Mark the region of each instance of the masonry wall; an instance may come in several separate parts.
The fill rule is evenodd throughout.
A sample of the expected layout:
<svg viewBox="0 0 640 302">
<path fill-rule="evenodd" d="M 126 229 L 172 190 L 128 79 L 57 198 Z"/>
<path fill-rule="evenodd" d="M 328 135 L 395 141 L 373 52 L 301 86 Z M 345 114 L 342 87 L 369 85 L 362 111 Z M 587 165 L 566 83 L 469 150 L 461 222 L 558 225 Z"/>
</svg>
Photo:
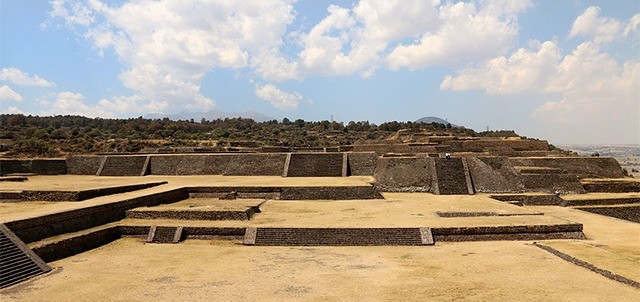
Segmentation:
<svg viewBox="0 0 640 302">
<path fill-rule="evenodd" d="M 272 176 L 281 176 L 284 170 L 287 154 L 277 153 L 258 153 L 254 154 L 240 154 L 222 155 L 229 157 L 229 161 L 222 175 L 232 175 L 249 176 L 253 175 Z"/>
<path fill-rule="evenodd" d="M 69 155 L 66 159 L 67 173 L 75 175 L 96 175 L 105 157 L 106 156 L 86 155 Z"/>
<path fill-rule="evenodd" d="M 37 217 L 4 223 L 10 229 L 22 240 L 26 243 L 34 242 L 46 238 L 62 234 L 69 233 L 102 225 L 125 218 L 125 211 L 132 208 L 144 206 L 153 206 L 161 204 L 174 202 L 188 198 L 188 194 L 186 189 L 177 189 L 173 190 L 151 194 L 118 202 L 100 205 Z"/>
<path fill-rule="evenodd" d="M 141 176 L 146 174 L 148 156 L 126 156 L 119 155 L 115 156 L 107 156 L 103 164 L 100 168 L 98 172 L 99 176 Z"/>
<path fill-rule="evenodd" d="M 380 155 L 388 153 L 401 153 L 406 154 L 414 152 L 409 145 L 405 144 L 365 144 L 363 145 L 354 145 L 353 152 L 374 152 Z"/>
<path fill-rule="evenodd" d="M 149 170 L 149 174 L 154 175 L 218 175 L 222 174 L 228 164 L 229 157 L 196 154 L 192 155 L 154 155 L 150 157 Z"/>
<path fill-rule="evenodd" d="M 375 171 L 378 159 L 378 155 L 374 152 L 353 152 L 348 154 L 348 175 L 359 176 L 364 176 L 373 175 Z"/>
<path fill-rule="evenodd" d="M 466 157 L 472 181 L 476 192 L 483 193 L 495 193 L 524 192 L 524 187 L 521 177 L 511 164 L 508 158 L 503 156 L 493 157 L 481 157 L 469 156 Z"/>
<path fill-rule="evenodd" d="M 331 176 L 338 177 L 342 176 L 344 158 L 343 153 L 291 153 L 290 160 L 286 174 L 287 177 L 326 177 Z"/>
<path fill-rule="evenodd" d="M 0 175 L 4 175 L 16 173 L 32 173 L 42 175 L 51 175 L 66 174 L 67 172 L 66 164 L 64 159 L 0 159 Z"/>
<path fill-rule="evenodd" d="M 435 175 L 435 167 L 433 158 L 405 157 L 384 157 L 378 159 L 377 165 L 374 174 L 376 181 L 375 185 L 380 191 L 401 192 L 433 192 L 432 187 Z"/>
<path fill-rule="evenodd" d="M 512 158 L 510 159 L 513 166 L 522 166 L 547 167 L 561 169 L 564 173 L 577 175 L 580 178 L 621 178 L 625 176 L 619 164 L 614 158 L 598 157 L 537 157 L 535 158 Z"/>
<path fill-rule="evenodd" d="M 579 194 L 586 193 L 577 176 L 570 174 L 522 174 L 523 183 L 526 191 L 533 192 L 555 193 L 556 192 L 564 194 Z"/>
</svg>

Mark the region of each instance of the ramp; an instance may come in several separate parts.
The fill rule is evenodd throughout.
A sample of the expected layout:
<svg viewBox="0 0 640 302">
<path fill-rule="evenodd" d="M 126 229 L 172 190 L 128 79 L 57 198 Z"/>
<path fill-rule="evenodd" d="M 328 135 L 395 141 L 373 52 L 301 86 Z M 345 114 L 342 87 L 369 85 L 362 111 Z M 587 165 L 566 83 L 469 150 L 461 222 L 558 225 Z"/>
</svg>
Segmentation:
<svg viewBox="0 0 640 302">
<path fill-rule="evenodd" d="M 34 253 L 12 232 L 4 224 L 0 224 L 0 289 L 9 286 L 43 273 L 49 272 L 52 269 Z"/>
<path fill-rule="evenodd" d="M 169 227 L 151 226 L 147 239 L 147 243 L 177 243 L 181 240 L 183 229 L 183 227 Z"/>
<path fill-rule="evenodd" d="M 430 245 L 434 244 L 433 237 L 429 228 L 248 228 L 245 234 L 244 245 L 250 245 L 273 246 L 407 246 Z"/>
</svg>

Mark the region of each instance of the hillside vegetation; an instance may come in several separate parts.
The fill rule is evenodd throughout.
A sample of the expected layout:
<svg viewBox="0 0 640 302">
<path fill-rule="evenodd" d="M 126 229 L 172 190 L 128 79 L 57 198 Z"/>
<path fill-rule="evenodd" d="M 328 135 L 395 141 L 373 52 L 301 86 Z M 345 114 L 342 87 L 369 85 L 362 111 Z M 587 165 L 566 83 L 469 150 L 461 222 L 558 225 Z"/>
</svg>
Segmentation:
<svg viewBox="0 0 640 302">
<path fill-rule="evenodd" d="M 493 131 L 477 133 L 471 129 L 436 123 L 399 122 L 395 121 L 387 122 L 378 125 L 365 121 L 353 121 L 346 123 L 331 121 L 306 121 L 299 119 L 292 121 L 288 119 L 257 122 L 251 119 L 235 118 L 196 121 L 192 120 L 148 119 L 143 118 L 117 119 L 90 118 L 79 116 L 54 116 L 50 117 L 28 116 L 17 114 L 1 114 L 0 119 L 0 151 L 3 157 L 59 157 L 68 154 L 90 154 L 112 152 L 137 152 L 145 148 L 174 147 L 219 147 L 235 141 L 251 141 L 263 146 L 306 147 L 323 147 L 349 145 L 356 143 L 382 141 L 388 138 L 398 131 L 405 129 L 412 131 L 432 131 L 459 136 L 518 136 L 512 131 Z"/>
</svg>

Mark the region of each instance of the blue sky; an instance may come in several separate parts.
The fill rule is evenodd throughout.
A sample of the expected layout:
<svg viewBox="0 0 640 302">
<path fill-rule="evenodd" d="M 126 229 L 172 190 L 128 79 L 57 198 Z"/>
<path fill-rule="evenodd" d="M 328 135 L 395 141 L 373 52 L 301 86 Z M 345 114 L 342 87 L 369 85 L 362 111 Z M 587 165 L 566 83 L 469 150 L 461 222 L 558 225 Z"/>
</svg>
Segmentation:
<svg viewBox="0 0 640 302">
<path fill-rule="evenodd" d="M 640 144 L 640 9 L 638 0 L 596 1 L 508 1 L 369 0 L 351 1 L 287 0 L 242 1 L 223 0 L 179 1 L 105 1 L 97 0 L 79 1 L 1 0 L 0 5 L 0 112 L 39 115 L 77 114 L 94 117 L 135 117 L 154 112 L 171 114 L 186 110 L 200 112 L 216 109 L 239 112 L 252 110 L 277 118 L 316 120 L 334 119 L 339 121 L 366 120 L 374 122 L 414 120 L 424 116 L 437 116 L 474 129 L 512 129 L 522 135 L 550 140 L 553 144 L 582 143 L 605 144 Z"/>
</svg>

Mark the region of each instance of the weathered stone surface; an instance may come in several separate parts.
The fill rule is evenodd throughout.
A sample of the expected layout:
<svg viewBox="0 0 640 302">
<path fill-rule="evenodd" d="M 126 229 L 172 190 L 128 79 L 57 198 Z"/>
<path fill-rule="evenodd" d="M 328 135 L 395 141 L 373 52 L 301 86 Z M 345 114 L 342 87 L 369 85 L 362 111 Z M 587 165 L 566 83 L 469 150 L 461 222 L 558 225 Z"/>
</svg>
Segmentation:
<svg viewBox="0 0 640 302">
<path fill-rule="evenodd" d="M 378 155 L 374 152 L 353 152 L 348 154 L 348 175 L 359 176 L 366 176 L 374 174 L 378 158 Z"/>
<path fill-rule="evenodd" d="M 581 178 L 621 178 L 625 176 L 618 162 L 614 158 L 596 157 L 537 157 L 535 158 L 511 158 L 510 160 L 513 166 L 547 167 L 560 169 L 568 174 L 573 174 Z"/>
<path fill-rule="evenodd" d="M 287 172 L 287 177 L 321 177 L 330 176 L 337 177 L 342 176 L 343 168 L 343 153 L 292 153 L 290 159 Z"/>
<path fill-rule="evenodd" d="M 433 158 L 403 157 L 386 157 L 379 158 L 374 175 L 376 181 L 375 185 L 380 191 L 399 192 L 405 191 L 408 192 L 432 192 L 433 185 L 435 174 L 435 166 Z"/>
<path fill-rule="evenodd" d="M 141 176 L 146 174 L 148 156 L 107 156 L 101 168 L 98 170 L 99 176 Z"/>
<path fill-rule="evenodd" d="M 508 158 L 503 156 L 497 157 L 481 157 L 469 156 L 466 157 L 472 181 L 476 192 L 483 193 L 499 193 L 524 192 L 524 187 L 521 177 L 513 167 Z"/>
<path fill-rule="evenodd" d="M 71 155 L 66 158 L 67 172 L 68 174 L 79 175 L 96 175 L 105 157 L 106 156 L 86 155 Z"/>
</svg>

